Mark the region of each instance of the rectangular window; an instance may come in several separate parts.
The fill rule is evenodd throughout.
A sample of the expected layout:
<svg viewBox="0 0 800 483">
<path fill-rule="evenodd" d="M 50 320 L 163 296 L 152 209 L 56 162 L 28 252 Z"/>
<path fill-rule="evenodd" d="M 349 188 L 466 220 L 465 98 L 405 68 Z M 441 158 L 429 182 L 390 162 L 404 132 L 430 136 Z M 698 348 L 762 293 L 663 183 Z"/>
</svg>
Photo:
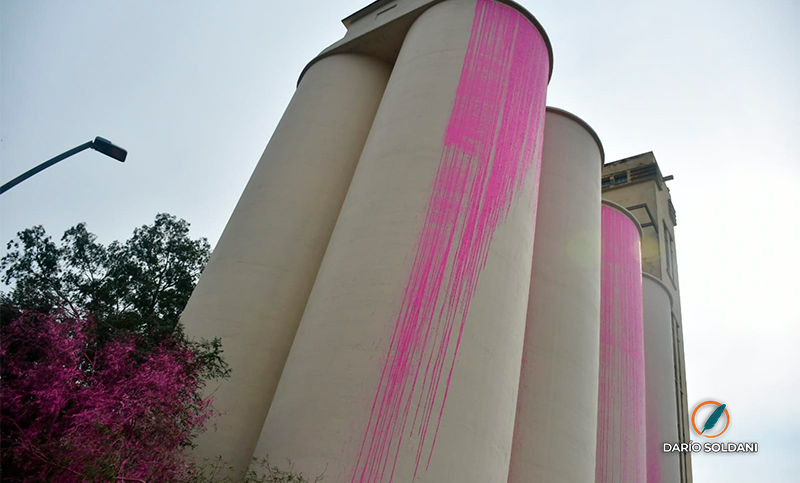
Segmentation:
<svg viewBox="0 0 800 483">
<path fill-rule="evenodd" d="M 664 256 L 666 260 L 666 266 L 667 272 L 675 288 L 677 288 L 676 277 L 676 269 L 675 265 L 676 261 L 674 239 L 665 222 L 663 223 L 664 239 Z"/>
<path fill-rule="evenodd" d="M 664 224 L 664 255 L 666 262 L 667 273 L 671 276 L 672 274 L 672 267 L 670 253 L 669 233 L 666 224 Z"/>
<path fill-rule="evenodd" d="M 628 179 L 628 177 L 627 173 L 623 173 L 615 175 L 614 179 L 614 183 L 615 185 L 627 183 Z"/>
</svg>

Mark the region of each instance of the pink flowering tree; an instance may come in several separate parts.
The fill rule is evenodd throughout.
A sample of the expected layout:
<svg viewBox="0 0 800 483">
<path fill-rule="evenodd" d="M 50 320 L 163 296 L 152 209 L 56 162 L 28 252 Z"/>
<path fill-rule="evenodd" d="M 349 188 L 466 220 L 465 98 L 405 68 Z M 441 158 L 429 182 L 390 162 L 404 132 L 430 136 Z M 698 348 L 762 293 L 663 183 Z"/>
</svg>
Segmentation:
<svg viewBox="0 0 800 483">
<path fill-rule="evenodd" d="M 196 343 L 179 336 L 165 339 L 156 346 L 142 350 L 135 335 L 98 345 L 92 318 L 66 316 L 63 312 L 50 315 L 28 312 L 0 327 L 0 445 L 3 480 L 11 482 L 29 481 L 74 483 L 123 481 L 154 482 L 185 481 L 189 473 L 183 453 L 214 414 L 210 398 L 202 396 L 207 379 L 228 376 L 228 368 L 221 359 L 219 341 Z"/>
</svg>

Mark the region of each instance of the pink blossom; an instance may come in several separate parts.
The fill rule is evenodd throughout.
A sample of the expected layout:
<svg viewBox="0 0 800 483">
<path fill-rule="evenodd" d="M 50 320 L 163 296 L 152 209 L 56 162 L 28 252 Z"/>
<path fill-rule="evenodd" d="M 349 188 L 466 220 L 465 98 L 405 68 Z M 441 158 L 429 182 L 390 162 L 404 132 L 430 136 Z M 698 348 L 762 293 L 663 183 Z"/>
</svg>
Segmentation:
<svg viewBox="0 0 800 483">
<path fill-rule="evenodd" d="M 201 396 L 205 381 L 203 364 L 199 363 L 190 343 L 178 338 L 167 340 L 151 350 L 143 351 L 135 338 L 113 341 L 98 347 L 95 342 L 93 321 L 89 318 L 71 318 L 63 314 L 47 315 L 29 312 L 1 328 L 0 351 L 2 369 L 0 373 L 3 477 L 7 481 L 56 481 L 64 483 L 122 481 L 168 482 L 181 480 L 186 473 L 183 452 L 214 414 L 210 398 Z"/>
</svg>

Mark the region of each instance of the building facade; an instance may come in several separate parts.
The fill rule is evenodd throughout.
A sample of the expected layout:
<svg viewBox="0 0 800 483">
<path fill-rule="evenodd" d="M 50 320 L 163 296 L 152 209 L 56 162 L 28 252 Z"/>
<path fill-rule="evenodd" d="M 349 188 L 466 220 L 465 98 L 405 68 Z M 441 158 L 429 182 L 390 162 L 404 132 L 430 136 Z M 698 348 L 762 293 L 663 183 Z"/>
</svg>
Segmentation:
<svg viewBox="0 0 800 483">
<path fill-rule="evenodd" d="M 677 218 L 667 182 L 672 180 L 673 176 L 663 176 L 653 153 L 649 152 L 605 164 L 602 171 L 603 198 L 616 202 L 634 214 L 643 228 L 642 247 L 642 263 L 643 271 L 661 281 L 668 290 L 672 300 L 671 325 L 673 348 L 674 372 L 678 414 L 677 423 L 680 442 L 688 442 L 690 438 L 689 410 L 688 406 L 681 308 L 675 235 Z M 691 482 L 691 453 L 681 453 L 681 474 L 684 482 Z"/>
<path fill-rule="evenodd" d="M 645 427 L 649 427 L 644 383 L 648 326 L 663 314 L 663 299 L 648 312 L 641 270 L 671 283 L 673 340 L 653 335 L 658 347 L 669 343 L 679 364 L 683 362 L 674 238 L 674 212 L 656 191 L 665 187 L 661 176 L 651 179 L 623 161 L 605 165 L 601 139 L 584 121 L 569 112 L 545 106 L 553 59 L 549 38 L 532 14 L 511 0 L 379 0 L 343 20 L 348 32 L 309 63 L 301 74 L 295 93 L 243 193 L 181 318 L 188 335 L 221 339 L 233 376 L 212 388 L 221 414 L 214 429 L 197 439 L 197 458 L 222 458 L 238 472 L 246 469 L 252 458 L 290 459 L 305 476 L 325 475 L 328 481 L 355 483 L 404 482 L 641 482 L 650 461 L 644 450 Z M 658 421 L 685 425 L 685 383 L 680 379 L 675 387 L 684 392 L 671 416 L 657 410 Z M 639 212 L 651 213 L 657 236 L 652 238 Z M 691 481 L 688 461 L 683 463 L 683 481 Z M 651 481 L 671 481 L 658 471 Z M 617 365 L 620 354 L 637 355 Z M 648 190 L 645 180 L 662 186 Z M 621 342 L 615 335 L 635 334 Z M 682 366 L 670 373 L 682 377 Z"/>
</svg>

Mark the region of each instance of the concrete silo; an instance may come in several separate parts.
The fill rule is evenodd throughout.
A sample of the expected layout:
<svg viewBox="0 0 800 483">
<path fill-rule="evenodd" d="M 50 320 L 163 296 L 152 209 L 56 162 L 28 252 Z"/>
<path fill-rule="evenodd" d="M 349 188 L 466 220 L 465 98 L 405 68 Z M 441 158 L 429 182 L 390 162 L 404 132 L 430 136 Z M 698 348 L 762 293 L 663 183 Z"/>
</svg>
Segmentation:
<svg viewBox="0 0 800 483">
<path fill-rule="evenodd" d="M 541 177 L 529 298 L 509 483 L 556 482 L 582 483 L 593 480 L 595 473 L 600 317 L 600 249 L 601 217 L 600 174 L 604 156 L 602 144 L 590 126 L 572 114 L 548 106 L 544 134 Z"/>
<path fill-rule="evenodd" d="M 672 317 L 672 297 L 668 288 L 659 279 L 647 273 L 642 273 L 643 285 L 644 341 L 645 346 L 647 437 L 647 483 L 681 483 L 679 453 L 664 453 L 661 446 L 666 442 L 675 443 L 680 441 L 677 422 L 678 412 L 675 379 L 675 364 L 673 350 Z"/>
<path fill-rule="evenodd" d="M 528 294 L 535 219 L 535 205 L 550 60 L 549 44 L 533 18 L 517 7 L 487 0 L 446 0 L 427 9 L 414 22 L 407 33 L 321 267 L 256 450 L 256 457 L 268 455 L 275 461 L 290 457 L 298 470 L 312 477 L 323 472 L 335 482 L 380 482 L 505 481 L 508 473 Z"/>
<path fill-rule="evenodd" d="M 642 296 L 641 227 L 632 214 L 619 205 L 603 200 L 602 217 L 600 358 L 597 439 L 596 483 L 640 483 L 646 481 L 646 424 L 645 365 Z"/>
<path fill-rule="evenodd" d="M 288 353 L 331 234 L 392 68 L 384 62 L 360 55 L 344 54 L 323 58 L 306 72 L 247 185 L 181 318 L 188 336 L 211 338 L 221 336 L 225 358 L 232 369 L 231 378 L 209 388 L 215 391 L 215 407 L 224 413 L 215 421 L 216 429 L 199 436 L 194 454 L 199 458 L 214 458 L 220 455 L 238 471 L 246 468 L 250 461 Z"/>
</svg>

